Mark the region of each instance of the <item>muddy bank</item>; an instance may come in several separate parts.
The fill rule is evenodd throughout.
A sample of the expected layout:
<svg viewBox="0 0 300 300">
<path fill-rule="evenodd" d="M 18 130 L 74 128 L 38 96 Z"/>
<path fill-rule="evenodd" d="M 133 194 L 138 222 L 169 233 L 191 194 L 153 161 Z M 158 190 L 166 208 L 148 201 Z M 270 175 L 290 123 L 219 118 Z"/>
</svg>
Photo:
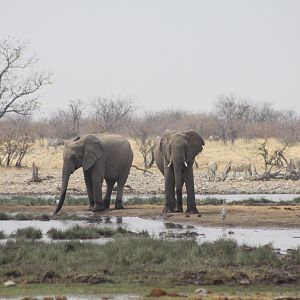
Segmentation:
<svg viewBox="0 0 300 300">
<path fill-rule="evenodd" d="M 206 179 L 204 174 L 195 171 L 195 191 L 199 194 L 269 194 L 277 193 L 278 194 L 300 194 L 300 181 L 284 180 L 260 181 L 238 180 L 228 180 L 224 182 L 211 182 Z M 31 173 L 29 169 L 12 170 L 8 171 L 0 167 L 0 177 L 1 195 L 33 195 L 42 195 L 46 194 L 51 195 L 55 195 L 59 194 L 61 183 L 61 172 L 58 170 L 40 171 L 40 176 L 45 179 L 40 183 L 33 183 L 28 181 L 31 177 Z M 154 168 L 153 174 L 141 172 L 132 168 L 127 183 L 125 193 L 135 194 L 139 195 L 144 194 L 162 194 L 164 190 L 164 181 L 162 175 Z M 86 194 L 86 190 L 83 175 L 81 170 L 77 170 L 71 177 L 69 184 L 69 188 L 68 193 L 78 195 Z"/>
<path fill-rule="evenodd" d="M 64 218 L 65 214 L 85 215 L 93 217 L 101 216 L 112 217 L 139 217 L 147 219 L 154 219 L 161 218 L 170 222 L 200 225 L 205 226 L 221 227 L 225 226 L 229 228 L 240 227 L 253 227 L 296 228 L 300 228 L 300 206 L 253 206 L 233 205 L 228 207 L 228 213 L 224 222 L 223 221 L 221 215 L 222 206 L 208 205 L 198 206 L 200 214 L 188 214 L 184 213 L 162 214 L 162 205 L 135 205 L 133 206 L 128 206 L 123 210 L 118 210 L 110 209 L 103 212 L 93 213 L 87 211 L 87 206 L 64 206 L 57 218 Z M 1 212 L 16 213 L 18 212 L 44 214 L 52 214 L 55 207 L 54 205 L 44 206 L 19 206 L 1 205 Z"/>
</svg>

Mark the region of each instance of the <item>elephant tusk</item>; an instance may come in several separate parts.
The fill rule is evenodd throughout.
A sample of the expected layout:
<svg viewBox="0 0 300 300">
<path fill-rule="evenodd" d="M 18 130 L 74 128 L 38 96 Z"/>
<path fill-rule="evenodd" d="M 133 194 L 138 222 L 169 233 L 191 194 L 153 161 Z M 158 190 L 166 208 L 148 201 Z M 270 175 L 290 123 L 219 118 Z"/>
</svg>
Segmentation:
<svg viewBox="0 0 300 300">
<path fill-rule="evenodd" d="M 185 167 L 189 166 L 188 165 L 186 161 L 184 163 Z"/>
<path fill-rule="evenodd" d="M 167 166 L 169 168 L 171 165 L 172 163 L 171 160 Z"/>
</svg>

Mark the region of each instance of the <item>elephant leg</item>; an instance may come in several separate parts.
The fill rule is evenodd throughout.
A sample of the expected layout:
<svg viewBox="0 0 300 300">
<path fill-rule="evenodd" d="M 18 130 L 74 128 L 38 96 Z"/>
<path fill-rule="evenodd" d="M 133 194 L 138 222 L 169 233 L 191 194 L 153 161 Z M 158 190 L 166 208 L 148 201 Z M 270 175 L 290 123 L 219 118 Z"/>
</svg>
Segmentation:
<svg viewBox="0 0 300 300">
<path fill-rule="evenodd" d="M 104 205 L 107 210 L 110 206 L 111 198 L 112 191 L 116 181 L 115 179 L 108 179 L 106 180 L 107 188 L 106 193 L 104 199 Z"/>
<path fill-rule="evenodd" d="M 93 177 L 92 175 L 93 183 L 93 190 L 94 202 L 94 206 L 92 210 L 94 212 L 101 211 L 105 210 L 104 201 L 103 203 L 102 194 L 102 186 L 103 178 L 98 179 L 100 178 L 99 177 L 94 175 Z"/>
<path fill-rule="evenodd" d="M 84 171 L 84 177 L 87 190 L 89 202 L 89 206 L 88 210 L 90 210 L 90 212 L 93 208 L 95 203 L 94 202 L 93 191 L 93 187 L 92 178 L 90 172 L 86 171 Z"/>
<path fill-rule="evenodd" d="M 171 167 L 165 167 L 164 173 L 165 183 L 165 205 L 163 211 L 163 213 L 174 212 L 175 206 L 175 182 L 174 169 Z"/>
<path fill-rule="evenodd" d="M 193 171 L 192 167 L 188 166 L 185 171 L 184 174 L 184 179 L 186 187 L 187 193 L 187 208 L 186 212 L 189 213 L 198 213 L 198 211 L 196 207 L 195 197 L 194 182 L 194 178 Z"/>
<path fill-rule="evenodd" d="M 182 181 L 182 184 L 181 189 L 176 191 L 176 197 L 175 208 L 175 212 L 183 212 L 183 205 L 182 194 L 182 190 L 184 182 L 184 178 Z"/>
<path fill-rule="evenodd" d="M 117 191 L 116 196 L 115 209 L 124 209 L 123 200 L 123 193 L 124 187 L 126 183 L 129 174 L 130 168 L 132 166 L 128 166 L 128 167 L 122 175 L 120 175 L 117 181 Z"/>
</svg>

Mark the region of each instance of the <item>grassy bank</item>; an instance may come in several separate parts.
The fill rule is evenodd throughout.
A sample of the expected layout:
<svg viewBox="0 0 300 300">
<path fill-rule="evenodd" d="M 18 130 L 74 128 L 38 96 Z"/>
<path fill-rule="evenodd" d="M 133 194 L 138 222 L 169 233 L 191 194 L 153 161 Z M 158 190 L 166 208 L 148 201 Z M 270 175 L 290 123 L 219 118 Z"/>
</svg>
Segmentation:
<svg viewBox="0 0 300 300">
<path fill-rule="evenodd" d="M 3 197 L 0 198 L 0 205 L 9 205 L 14 206 L 18 205 L 27 206 L 43 206 L 48 205 L 54 207 L 56 204 L 54 198 L 51 196 L 38 197 L 34 196 L 23 196 L 19 196 Z M 276 201 L 270 200 L 266 197 L 259 199 L 255 199 L 250 197 L 249 195 L 249 199 L 238 201 L 233 201 L 226 203 L 229 205 L 276 205 L 280 206 L 285 205 L 300 205 L 300 197 L 297 197 L 291 200 L 285 201 Z M 131 197 L 125 200 L 125 205 L 130 205 L 128 206 L 145 204 L 152 205 L 163 205 L 165 200 L 163 196 L 151 196 L 147 197 L 135 196 L 136 197 Z M 88 199 L 86 196 L 74 197 L 70 196 L 65 198 L 64 206 L 72 205 L 70 206 L 88 205 Z M 202 200 L 197 200 L 197 205 L 222 205 L 224 201 L 222 198 L 209 197 Z M 112 198 L 111 205 L 113 207 L 114 203 L 114 199 Z M 0 214 L 0 220 L 1 218 L 1 212 Z M 21 220 L 21 214 L 20 217 Z"/>
<path fill-rule="evenodd" d="M 252 248 L 245 246 L 238 246 L 233 240 L 219 240 L 215 242 L 198 245 L 194 240 L 171 241 L 154 239 L 146 236 L 119 236 L 104 245 L 100 245 L 92 243 L 82 243 L 77 241 L 50 243 L 34 241 L 27 242 L 23 240 L 9 241 L 0 245 L 0 278 L 2 282 L 9 279 L 13 279 L 18 282 L 37 283 L 76 283 L 97 284 L 108 283 L 125 284 L 129 282 L 155 286 L 218 285 L 239 285 L 242 280 L 247 280 L 247 284 L 255 285 L 266 284 L 291 284 L 296 285 L 300 283 L 300 248 L 283 257 L 277 255 L 271 249 L 264 247 Z"/>
</svg>

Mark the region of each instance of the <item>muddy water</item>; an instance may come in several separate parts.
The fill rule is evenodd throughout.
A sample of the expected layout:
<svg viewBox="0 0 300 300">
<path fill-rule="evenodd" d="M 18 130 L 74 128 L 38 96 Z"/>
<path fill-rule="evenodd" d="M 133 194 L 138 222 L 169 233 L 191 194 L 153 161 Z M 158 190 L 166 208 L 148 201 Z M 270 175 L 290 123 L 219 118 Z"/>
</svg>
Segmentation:
<svg viewBox="0 0 300 300">
<path fill-rule="evenodd" d="M 120 226 L 134 232 L 147 231 L 151 236 L 163 238 L 181 238 L 192 235 L 196 238 L 199 243 L 207 241 L 213 241 L 220 238 L 228 238 L 236 240 L 240 244 L 246 244 L 250 246 L 257 246 L 271 243 L 274 248 L 278 248 L 282 252 L 286 252 L 287 249 L 300 247 L 300 229 L 294 229 L 246 228 L 230 228 L 225 226 L 220 228 L 214 227 L 208 227 L 184 224 L 179 224 L 167 222 L 161 219 L 145 219 L 137 217 L 99 217 L 91 223 L 84 221 L 59 221 L 55 220 L 47 221 L 18 221 L 14 220 L 0 221 L 0 230 L 4 231 L 6 234 L 10 234 L 20 228 L 25 228 L 31 226 L 41 229 L 43 234 L 42 240 L 49 241 L 46 233 L 50 228 L 67 229 L 77 224 L 83 226 L 90 226 L 109 227 L 116 228 Z M 96 240 L 97 243 L 104 243 L 109 240 L 104 238 Z"/>
</svg>

